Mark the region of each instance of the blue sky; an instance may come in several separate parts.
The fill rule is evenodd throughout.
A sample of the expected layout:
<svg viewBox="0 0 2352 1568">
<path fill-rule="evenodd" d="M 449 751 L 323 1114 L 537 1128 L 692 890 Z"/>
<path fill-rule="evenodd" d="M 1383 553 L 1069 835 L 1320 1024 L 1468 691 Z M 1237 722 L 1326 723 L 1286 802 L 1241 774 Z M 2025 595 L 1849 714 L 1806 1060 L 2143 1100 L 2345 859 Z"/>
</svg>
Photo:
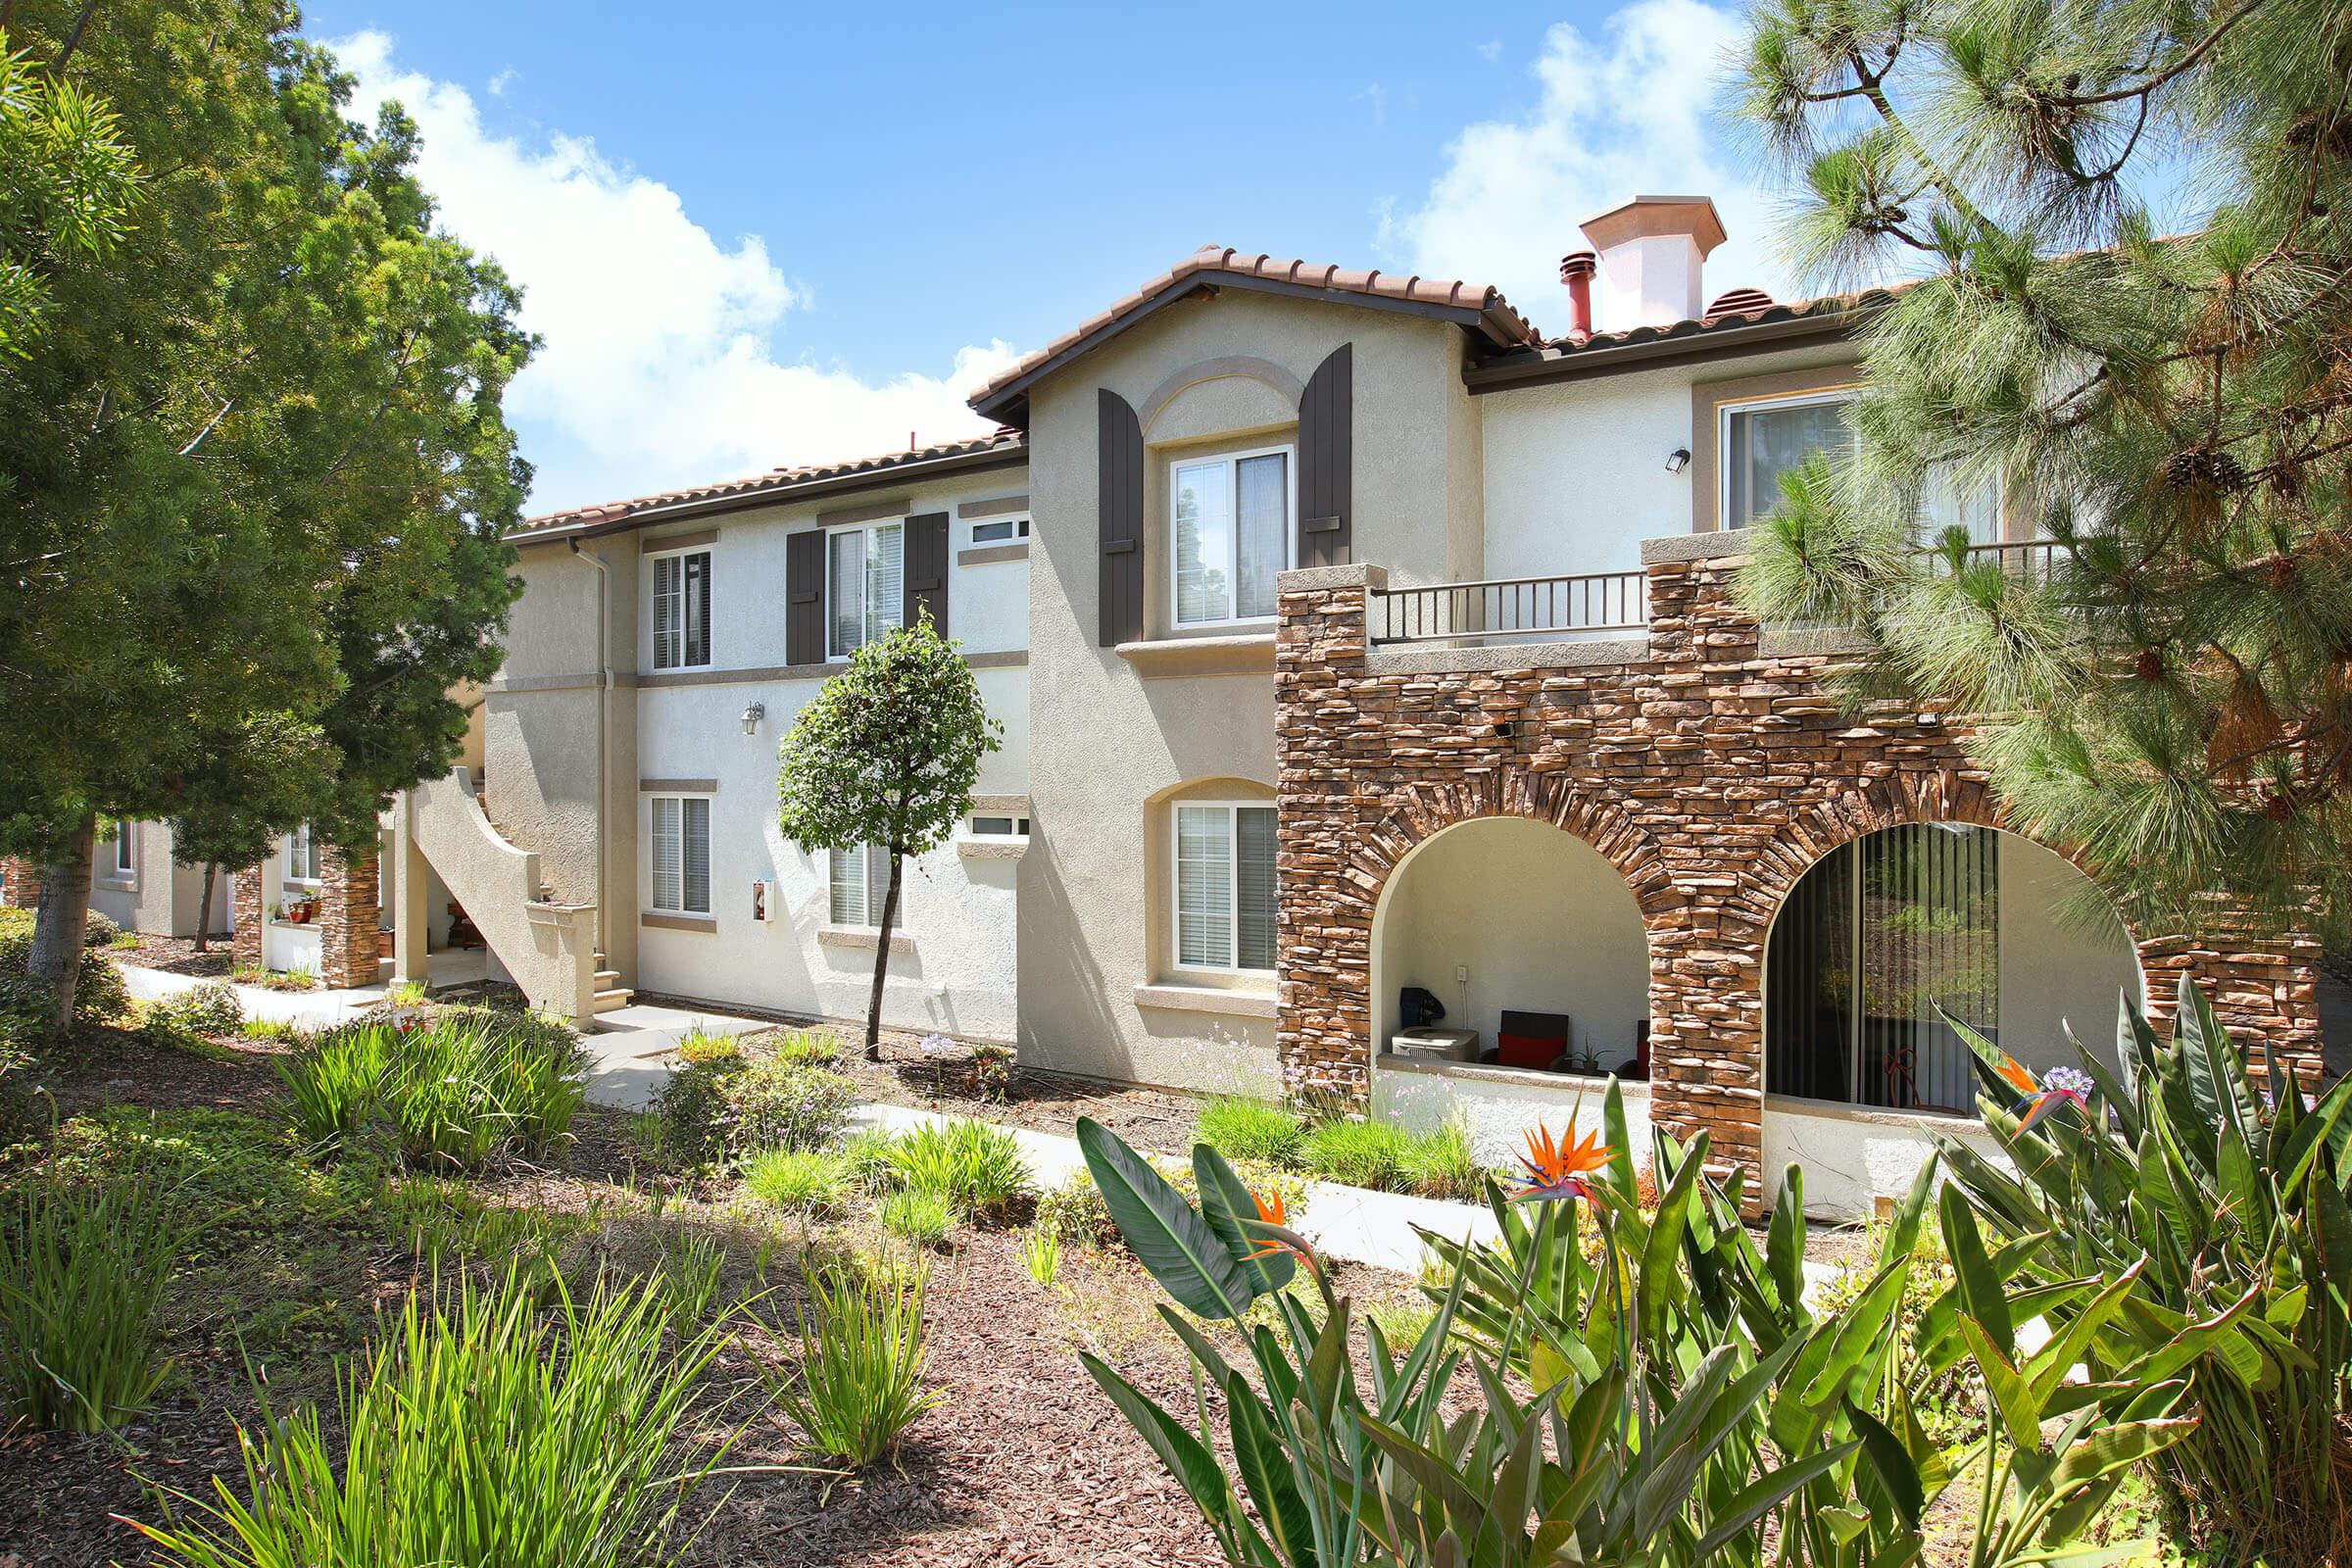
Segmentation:
<svg viewBox="0 0 2352 1568">
<path fill-rule="evenodd" d="M 1714 194 L 1735 236 L 1709 267 L 1709 285 L 1787 286 L 1765 248 L 1768 200 L 1711 114 L 1734 10 L 1694 0 L 1637 0 L 1625 6 L 1484 6 L 1473 24 L 1435 21 L 1429 6 L 1253 7 L 1245 26 L 1167 9 L 705 6 L 692 12 L 413 0 L 313 0 L 307 30 L 341 47 L 368 101 L 398 95 L 423 123 L 425 172 L 452 229 L 505 263 L 526 288 L 525 318 L 548 344 L 510 407 L 539 475 L 533 508 L 563 507 L 798 462 L 851 456 L 977 430 L 960 400 L 970 386 L 1206 242 L 1499 283 L 1540 326 L 1565 318 L 1553 270 L 1582 219 L 1642 189 Z"/>
</svg>

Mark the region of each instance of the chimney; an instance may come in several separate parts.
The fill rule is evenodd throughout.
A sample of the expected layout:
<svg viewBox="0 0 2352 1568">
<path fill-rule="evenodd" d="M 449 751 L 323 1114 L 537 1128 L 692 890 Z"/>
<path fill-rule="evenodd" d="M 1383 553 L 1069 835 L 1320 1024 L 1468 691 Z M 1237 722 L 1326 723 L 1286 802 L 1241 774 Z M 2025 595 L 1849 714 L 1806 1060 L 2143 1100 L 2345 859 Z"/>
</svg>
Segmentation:
<svg viewBox="0 0 2352 1568">
<path fill-rule="evenodd" d="M 1582 230 L 1598 252 L 1600 280 L 1599 329 L 1616 332 L 1642 326 L 1661 326 L 1700 317 L 1703 303 L 1702 267 L 1705 257 L 1727 237 L 1711 198 L 1696 196 L 1640 196 L 1582 223 Z"/>
<path fill-rule="evenodd" d="M 1565 256 L 1560 263 L 1560 279 L 1570 292 L 1572 317 L 1570 336 L 1580 342 L 1590 337 L 1592 330 L 1591 284 L 1596 266 L 1596 258 L 1592 251 L 1578 251 Z"/>
</svg>

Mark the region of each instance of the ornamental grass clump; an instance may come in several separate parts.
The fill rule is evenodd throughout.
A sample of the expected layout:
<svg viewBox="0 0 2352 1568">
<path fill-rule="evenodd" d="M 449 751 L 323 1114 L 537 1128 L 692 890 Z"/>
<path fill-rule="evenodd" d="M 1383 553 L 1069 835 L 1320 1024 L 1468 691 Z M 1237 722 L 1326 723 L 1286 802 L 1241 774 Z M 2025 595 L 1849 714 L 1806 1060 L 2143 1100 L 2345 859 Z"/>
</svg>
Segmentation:
<svg viewBox="0 0 2352 1568">
<path fill-rule="evenodd" d="M 510 1151 L 540 1155 L 564 1138 L 586 1100 L 586 1057 L 568 1029 L 556 1020 L 529 1013 L 469 1009 L 444 1012 L 421 1026 L 372 1018 L 327 1031 L 277 1065 L 293 1108 L 295 1131 L 316 1146 L 347 1141 L 378 1117 L 390 1128 L 403 1162 L 415 1167 L 470 1173 Z"/>
<path fill-rule="evenodd" d="M 1307 1131 L 1300 1149 L 1299 1161 L 1306 1170 L 1332 1182 L 1373 1189 L 1396 1188 L 1404 1174 L 1408 1136 L 1401 1128 L 1383 1122 L 1334 1118 Z"/>
<path fill-rule="evenodd" d="M 290 1102 L 294 1130 L 306 1145 L 328 1147 L 358 1132 L 376 1108 L 389 1058 L 393 1031 L 380 1024 L 354 1024 L 323 1031 L 297 1051 L 275 1058 L 273 1064 Z"/>
<path fill-rule="evenodd" d="M 922 1384 L 927 1356 L 926 1296 L 929 1264 L 918 1262 L 909 1267 L 870 1270 L 854 1266 L 804 1270 L 808 1306 L 799 1319 L 802 1362 L 798 1377 L 785 1384 L 778 1397 L 810 1449 L 853 1471 L 869 1467 L 894 1453 L 906 1428 L 945 1396 Z"/>
<path fill-rule="evenodd" d="M 111 1429 L 146 1407 L 169 1369 L 160 1349 L 164 1296 L 195 1234 L 172 1192 L 178 1170 L 168 1156 L 144 1153 L 122 1156 L 96 1171 L 72 1175 L 44 1169 L 20 1178 L 0 1199 L 0 1402 L 9 1420 L 43 1429 L 89 1432 Z"/>
<path fill-rule="evenodd" d="M 879 1220 L 885 1231 L 927 1252 L 944 1247 L 952 1233 L 956 1213 L 947 1198 L 937 1192 L 909 1188 L 891 1193 L 884 1200 L 879 1211 Z"/>
<path fill-rule="evenodd" d="M 755 1198 L 788 1213 L 819 1218 L 839 1210 L 853 1187 L 849 1170 L 839 1152 L 813 1150 L 773 1150 L 753 1158 L 745 1167 L 745 1189 Z"/>
<path fill-rule="evenodd" d="M 1290 1165 L 1298 1159 L 1306 1131 L 1299 1116 L 1281 1104 L 1241 1096 L 1224 1096 L 1211 1100 L 1200 1112 L 1196 1134 L 1198 1140 L 1215 1150 L 1230 1162 L 1258 1160 Z"/>
<path fill-rule="evenodd" d="M 135 1526 L 155 1544 L 157 1562 L 179 1568 L 256 1568 L 325 1563 L 364 1568 L 499 1564 L 499 1568 L 630 1568 L 672 1563 L 689 1541 L 688 1506 L 732 1441 L 699 1448 L 687 1436 L 700 1383 L 722 1342 L 714 1327 L 664 1339 L 672 1320 L 660 1280 L 619 1288 L 602 1282 L 580 1301 L 554 1272 L 513 1264 L 489 1287 L 463 1277 L 447 1305 L 432 1305 L 430 1289 L 410 1295 L 393 1335 L 341 1376 L 334 1435 L 314 1408 L 264 1412 L 259 1431 L 237 1431 L 245 1471 L 241 1490 L 216 1477 L 212 1495 L 164 1493 L 161 1523 Z"/>
<path fill-rule="evenodd" d="M 974 1120 L 956 1120 L 943 1123 L 927 1123 L 896 1137 L 884 1155 L 902 1183 L 910 1191 L 937 1195 L 961 1218 L 1003 1222 L 1022 1200 L 1035 1196 L 1035 1180 L 1017 1140 L 1008 1130 Z"/>
<path fill-rule="evenodd" d="M 1402 1146 L 1398 1171 L 1404 1187 L 1429 1199 L 1474 1201 L 1481 1197 L 1488 1172 L 1474 1152 L 1466 1123 L 1456 1116 L 1433 1131 L 1408 1134 Z"/>
</svg>

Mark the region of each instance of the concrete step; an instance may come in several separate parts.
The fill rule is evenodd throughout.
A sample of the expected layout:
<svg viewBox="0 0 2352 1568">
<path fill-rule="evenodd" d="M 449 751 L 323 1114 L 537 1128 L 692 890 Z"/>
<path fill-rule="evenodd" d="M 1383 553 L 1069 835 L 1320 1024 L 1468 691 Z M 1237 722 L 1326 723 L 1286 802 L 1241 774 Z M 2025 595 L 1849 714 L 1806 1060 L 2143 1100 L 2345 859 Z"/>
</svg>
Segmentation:
<svg viewBox="0 0 2352 1568">
<path fill-rule="evenodd" d="M 594 997 L 593 1011 L 600 1014 L 627 1006 L 633 994 L 631 990 L 626 988 L 598 989 Z"/>
<path fill-rule="evenodd" d="M 594 971 L 593 977 L 596 989 L 600 994 L 614 987 L 621 977 L 618 971 L 600 967 Z"/>
</svg>

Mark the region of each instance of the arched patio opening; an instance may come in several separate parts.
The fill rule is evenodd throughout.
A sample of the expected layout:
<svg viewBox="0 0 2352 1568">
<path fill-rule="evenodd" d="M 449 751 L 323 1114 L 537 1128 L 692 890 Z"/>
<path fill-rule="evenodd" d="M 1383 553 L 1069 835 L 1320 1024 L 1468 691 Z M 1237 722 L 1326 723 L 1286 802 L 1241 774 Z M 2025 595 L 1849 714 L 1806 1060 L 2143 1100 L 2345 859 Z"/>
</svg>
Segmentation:
<svg viewBox="0 0 2352 1568">
<path fill-rule="evenodd" d="M 2076 1061 L 2065 1028 L 2111 1061 L 2119 995 L 2146 1010 L 2145 983 L 2135 945 L 2110 900 L 2069 859 L 2015 833 L 1966 822 L 1908 822 L 1882 828 L 1830 850 L 1792 886 L 1772 922 L 1763 968 L 1766 1096 L 1929 1114 L 1975 1116 L 1977 1082 L 1966 1043 L 1945 1016 L 1968 1025 L 2034 1071 Z"/>
<path fill-rule="evenodd" d="M 1407 988 L 1425 993 L 1445 1009 L 1440 1026 L 1474 1033 L 1468 1060 L 1541 1071 L 1625 1070 L 1635 1062 L 1646 1039 L 1649 1014 L 1649 961 L 1646 926 L 1634 890 L 1615 864 L 1577 834 L 1540 816 L 1493 815 L 1454 822 L 1418 843 L 1388 877 L 1374 914 L 1370 958 L 1372 1041 L 1375 1056 L 1390 1050 L 1407 1022 Z M 1556 1032 L 1560 1050 L 1539 1062 L 1544 1046 Z"/>
</svg>

